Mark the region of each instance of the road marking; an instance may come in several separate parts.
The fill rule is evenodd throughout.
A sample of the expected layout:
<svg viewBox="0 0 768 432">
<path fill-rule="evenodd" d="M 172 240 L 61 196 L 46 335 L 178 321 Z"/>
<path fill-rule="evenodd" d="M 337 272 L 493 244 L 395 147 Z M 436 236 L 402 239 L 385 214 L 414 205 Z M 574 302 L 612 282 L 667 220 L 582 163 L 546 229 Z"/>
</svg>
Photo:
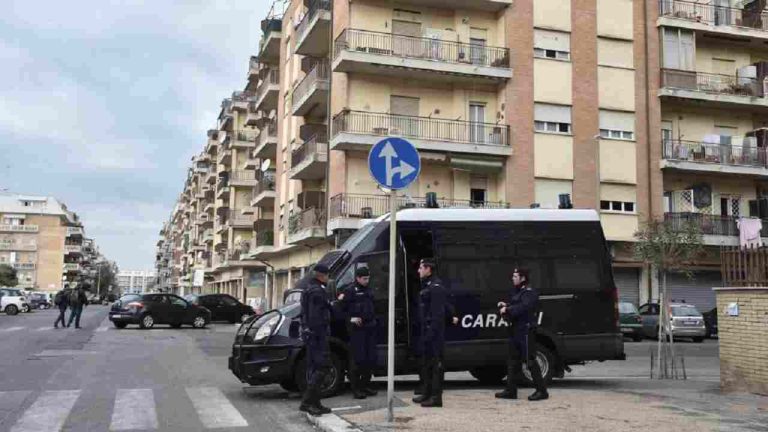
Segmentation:
<svg viewBox="0 0 768 432">
<path fill-rule="evenodd" d="M 40 327 L 35 331 L 43 331 L 52 329 L 52 327 Z"/>
<path fill-rule="evenodd" d="M 218 388 L 210 387 L 200 387 L 196 388 L 187 388 L 186 391 L 196 410 L 201 421 L 206 428 L 243 427 L 248 426 L 247 422 L 238 411 Z"/>
<path fill-rule="evenodd" d="M 21 330 L 26 328 L 24 327 L 8 327 L 10 328 L 2 329 L 1 328 L 0 332 L 11 332 Z"/>
<path fill-rule="evenodd" d="M 110 431 L 158 429 L 158 422 L 153 391 L 150 389 L 118 389 L 117 392 L 110 427 Z"/>
<path fill-rule="evenodd" d="M 95 331 L 99 332 L 103 332 L 108 330 L 110 328 L 108 327 L 104 326 L 102 327 L 98 327 Z"/>
<path fill-rule="evenodd" d="M 80 394 L 80 390 L 69 390 L 65 391 L 44 391 L 31 406 L 25 411 L 23 417 L 12 427 L 11 432 L 47 432 L 60 431 Z"/>
<path fill-rule="evenodd" d="M 352 410 L 361 409 L 362 407 L 358 405 L 359 406 L 340 407 L 336 408 L 332 408 L 332 410 L 333 412 L 342 411 Z"/>
</svg>

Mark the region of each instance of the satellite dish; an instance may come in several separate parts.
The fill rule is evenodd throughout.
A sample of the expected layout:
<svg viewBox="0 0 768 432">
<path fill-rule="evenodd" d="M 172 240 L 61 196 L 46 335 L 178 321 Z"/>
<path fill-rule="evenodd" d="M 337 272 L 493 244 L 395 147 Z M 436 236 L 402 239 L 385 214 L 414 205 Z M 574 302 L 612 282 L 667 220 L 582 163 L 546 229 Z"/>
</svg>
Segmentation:
<svg viewBox="0 0 768 432">
<path fill-rule="evenodd" d="M 261 164 L 261 172 L 266 172 L 269 168 L 271 165 L 271 160 L 269 159 L 265 159 Z"/>
</svg>

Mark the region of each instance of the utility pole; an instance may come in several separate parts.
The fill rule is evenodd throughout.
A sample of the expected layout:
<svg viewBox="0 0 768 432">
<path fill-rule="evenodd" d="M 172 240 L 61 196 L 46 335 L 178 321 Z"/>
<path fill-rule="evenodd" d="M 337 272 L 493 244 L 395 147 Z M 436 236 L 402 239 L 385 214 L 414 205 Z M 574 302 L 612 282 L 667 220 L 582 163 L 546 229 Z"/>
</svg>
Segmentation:
<svg viewBox="0 0 768 432">
<path fill-rule="evenodd" d="M 102 268 L 101 263 L 98 263 L 97 266 L 97 298 L 101 299 L 100 298 L 100 280 L 101 266 Z"/>
</svg>

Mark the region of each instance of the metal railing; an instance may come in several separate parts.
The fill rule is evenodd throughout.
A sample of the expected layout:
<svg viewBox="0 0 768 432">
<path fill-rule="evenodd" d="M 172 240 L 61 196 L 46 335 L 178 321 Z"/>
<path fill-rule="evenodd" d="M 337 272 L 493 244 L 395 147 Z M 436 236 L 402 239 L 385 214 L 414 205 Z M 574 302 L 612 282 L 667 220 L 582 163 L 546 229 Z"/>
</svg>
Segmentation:
<svg viewBox="0 0 768 432">
<path fill-rule="evenodd" d="M 324 11 L 331 11 L 331 0 L 314 0 L 309 6 L 304 17 L 296 28 L 297 40 L 303 40 L 310 27 L 310 25 L 319 12 Z"/>
<path fill-rule="evenodd" d="M 303 143 L 292 152 L 291 159 L 291 168 L 295 167 L 312 155 L 321 154 L 327 154 L 328 150 L 328 143 L 327 134 L 323 132 L 316 134 L 311 138 Z"/>
<path fill-rule="evenodd" d="M 23 244 L 11 242 L 0 242 L 0 250 L 15 251 L 33 251 L 37 250 L 37 244 Z"/>
<path fill-rule="evenodd" d="M 247 170 L 237 170 L 231 172 L 230 179 L 232 181 L 256 181 L 256 172 Z"/>
<path fill-rule="evenodd" d="M 39 225 L 20 225 L 4 224 L 0 224 L 0 232 L 20 232 L 33 233 L 39 231 Z"/>
<path fill-rule="evenodd" d="M 702 235 L 739 236 L 739 230 L 737 224 L 738 217 L 726 216 L 691 212 L 679 213 L 671 212 L 664 215 L 666 222 L 671 224 L 674 229 L 682 230 L 687 224 L 692 223 L 696 224 L 699 228 Z M 768 218 L 762 221 L 764 227 L 761 232 L 762 237 L 768 236 Z"/>
<path fill-rule="evenodd" d="M 659 0 L 659 15 L 663 16 L 684 19 L 719 26 L 730 26 L 751 28 L 761 30 L 768 31 L 768 13 L 757 8 L 760 2 L 754 2 L 755 7 L 737 8 L 703 3 L 684 0 Z"/>
<path fill-rule="evenodd" d="M 360 52 L 395 57 L 419 59 L 446 63 L 463 64 L 507 69 L 511 68 L 509 48 L 487 46 L 482 44 L 448 41 L 436 39 L 354 29 L 345 29 L 334 42 L 334 59 L 343 51 Z"/>
<path fill-rule="evenodd" d="M 254 143 L 256 142 L 258 135 L 258 131 L 241 130 L 236 132 L 236 140 L 245 142 Z"/>
<path fill-rule="evenodd" d="M 81 253 L 83 249 L 81 245 L 65 245 L 65 252 L 68 253 Z"/>
<path fill-rule="evenodd" d="M 365 219 L 378 217 L 388 213 L 390 208 L 388 195 L 342 194 L 338 194 L 330 198 L 330 218 L 361 218 Z M 437 202 L 440 208 L 471 208 L 502 209 L 510 207 L 508 203 L 502 202 L 479 201 L 439 198 Z M 398 209 L 413 208 L 425 208 L 427 203 L 426 197 L 398 197 Z"/>
<path fill-rule="evenodd" d="M 67 234 L 68 236 L 79 235 L 83 235 L 83 229 L 80 227 L 68 227 L 67 230 Z"/>
<path fill-rule="evenodd" d="M 254 95 L 253 93 L 246 91 L 234 91 L 231 98 L 232 102 L 246 102 L 250 100 Z"/>
<path fill-rule="evenodd" d="M 328 82 L 330 75 L 330 68 L 328 62 L 322 61 L 317 63 L 295 88 L 292 94 L 292 105 L 295 110 L 296 104 L 300 102 L 309 92 L 312 89 L 320 82 Z"/>
<path fill-rule="evenodd" d="M 715 74 L 709 73 L 668 69 L 662 69 L 662 87 L 666 87 L 698 91 L 708 93 L 755 97 L 759 97 L 763 96 L 763 91 L 762 87 L 757 79 L 730 75 Z"/>
<path fill-rule="evenodd" d="M 66 271 L 79 271 L 80 269 L 80 264 L 74 263 L 65 263 L 63 266 L 63 270 Z"/>
<path fill-rule="evenodd" d="M 21 270 L 33 270 L 37 267 L 35 263 L 11 263 L 11 265 L 14 269 Z M 79 265 L 75 264 L 78 268 L 79 270 Z"/>
<path fill-rule="evenodd" d="M 255 237 L 252 242 L 252 249 L 263 246 L 274 246 L 274 230 L 270 229 L 268 230 L 262 230 L 258 231 Z"/>
<path fill-rule="evenodd" d="M 663 158 L 669 160 L 674 160 L 737 166 L 749 166 L 768 167 L 768 159 L 766 156 L 766 149 L 757 147 L 753 145 L 740 145 L 718 144 L 680 140 L 665 140 L 663 143 Z"/>
<path fill-rule="evenodd" d="M 459 143 L 509 146 L 509 125 L 430 118 L 382 113 L 355 111 L 342 111 L 333 118 L 333 136 L 343 132 L 361 134 L 384 135 L 395 135 L 421 139 Z"/>
<path fill-rule="evenodd" d="M 326 220 L 326 213 L 324 208 L 309 208 L 288 217 L 288 231 L 289 235 L 295 234 L 304 229 L 317 228 L 325 226 Z"/>
<path fill-rule="evenodd" d="M 271 191 L 275 191 L 276 181 L 276 176 L 274 171 L 268 171 L 265 173 L 261 173 L 261 177 L 257 178 L 258 182 L 253 192 L 253 198 L 256 198 L 260 193 Z"/>
</svg>

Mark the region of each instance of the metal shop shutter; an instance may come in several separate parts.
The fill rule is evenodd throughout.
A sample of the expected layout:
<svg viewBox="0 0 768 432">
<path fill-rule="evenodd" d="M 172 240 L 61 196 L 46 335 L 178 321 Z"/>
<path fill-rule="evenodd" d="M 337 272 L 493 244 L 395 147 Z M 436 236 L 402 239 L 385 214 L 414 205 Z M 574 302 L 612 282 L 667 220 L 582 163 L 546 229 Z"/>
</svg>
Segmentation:
<svg viewBox="0 0 768 432">
<path fill-rule="evenodd" d="M 683 273 L 667 273 L 667 287 L 673 301 L 684 301 L 689 304 L 695 305 L 701 313 L 708 311 L 716 306 L 716 300 L 715 293 L 711 288 L 722 286 L 722 280 L 720 271 L 695 271 L 691 280 Z"/>
<path fill-rule="evenodd" d="M 639 269 L 635 268 L 613 268 L 614 279 L 618 292 L 619 300 L 633 303 L 635 306 L 639 306 L 639 296 L 640 276 Z"/>
</svg>

